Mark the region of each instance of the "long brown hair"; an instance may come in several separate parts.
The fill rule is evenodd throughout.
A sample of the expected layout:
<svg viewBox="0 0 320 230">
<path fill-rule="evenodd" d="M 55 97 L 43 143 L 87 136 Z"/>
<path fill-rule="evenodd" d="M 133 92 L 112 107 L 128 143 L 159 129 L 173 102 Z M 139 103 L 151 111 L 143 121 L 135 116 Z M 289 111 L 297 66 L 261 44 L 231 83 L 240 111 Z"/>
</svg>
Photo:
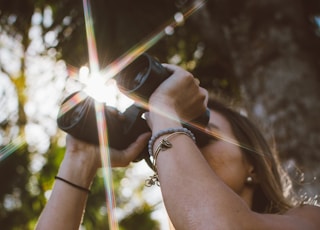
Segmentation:
<svg viewBox="0 0 320 230">
<path fill-rule="evenodd" d="M 285 175 L 279 163 L 277 155 L 274 149 L 270 147 L 260 131 L 249 119 L 238 112 L 230 108 L 216 100 L 210 99 L 208 105 L 208 107 L 224 116 L 228 121 L 237 140 L 240 143 L 242 151 L 250 162 L 253 164 L 257 175 L 258 183 L 256 186 L 253 197 L 253 203 L 252 210 L 261 213 L 280 213 L 284 212 L 292 207 L 290 200 L 284 195 L 284 189 L 286 189 L 284 185 L 284 177 L 288 182 L 288 179 Z"/>
</svg>

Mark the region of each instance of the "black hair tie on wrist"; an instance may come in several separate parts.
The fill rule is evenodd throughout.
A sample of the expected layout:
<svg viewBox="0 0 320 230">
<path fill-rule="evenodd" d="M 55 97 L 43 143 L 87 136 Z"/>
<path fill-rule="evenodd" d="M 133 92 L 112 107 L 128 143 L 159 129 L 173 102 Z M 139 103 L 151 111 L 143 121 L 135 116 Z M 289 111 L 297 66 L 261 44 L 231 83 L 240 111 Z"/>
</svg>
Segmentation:
<svg viewBox="0 0 320 230">
<path fill-rule="evenodd" d="M 72 186 L 73 187 L 77 188 L 77 189 L 87 192 L 89 194 L 92 192 L 88 189 L 81 186 L 75 184 L 69 181 L 58 176 L 55 176 L 55 179 L 60 180 Z"/>
</svg>

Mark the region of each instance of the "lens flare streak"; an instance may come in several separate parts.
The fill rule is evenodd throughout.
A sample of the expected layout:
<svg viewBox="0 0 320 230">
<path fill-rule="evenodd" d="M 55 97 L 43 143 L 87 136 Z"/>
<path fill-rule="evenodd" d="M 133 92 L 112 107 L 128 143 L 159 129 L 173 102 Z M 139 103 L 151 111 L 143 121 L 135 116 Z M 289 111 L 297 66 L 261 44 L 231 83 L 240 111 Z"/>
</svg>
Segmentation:
<svg viewBox="0 0 320 230">
<path fill-rule="evenodd" d="M 184 20 L 185 20 L 205 5 L 206 0 L 198 1 L 193 5 L 185 10 L 179 17 L 181 20 L 173 19 L 162 26 L 156 31 L 148 37 L 130 49 L 125 53 L 110 64 L 100 72 L 100 76 L 102 76 L 106 82 L 115 76 L 127 66 L 135 60 L 143 53 L 145 52 L 157 43 L 162 38 L 167 35 L 167 30 L 168 28 L 172 30 L 181 25 Z M 109 224 L 110 229 L 118 229 L 117 219 L 115 215 L 115 198 L 113 190 L 112 170 L 108 145 L 107 122 L 105 118 L 104 109 L 104 105 L 95 101 L 96 114 L 99 139 L 101 160 L 102 160 L 103 171 L 105 188 L 108 212 Z M 92 17 L 89 0 L 83 0 L 86 30 L 90 65 L 90 71 L 93 76 L 97 73 L 99 73 L 99 67 L 97 51 L 92 21 Z M 258 153 L 258 152 L 240 143 L 235 140 L 224 135 L 218 131 L 210 131 L 195 124 L 190 124 L 209 135 L 253 152 Z M 62 111 L 64 112 L 68 110 L 85 98 L 83 95 L 77 95 Z M 147 105 L 142 102 L 136 101 L 138 103 L 144 104 L 145 108 Z"/>
<path fill-rule="evenodd" d="M 100 153 L 102 164 L 102 168 L 104 177 L 104 181 L 106 196 L 106 200 L 108 212 L 109 228 L 112 230 L 118 230 L 118 224 L 117 219 L 115 216 L 115 199 L 113 189 L 112 173 L 111 166 L 110 155 L 108 147 L 107 127 L 104 110 L 104 105 L 96 101 L 95 104 L 97 125 L 98 131 L 99 141 Z M 99 78 L 100 73 L 99 66 L 97 50 L 95 37 L 90 4 L 90 0 L 83 0 L 83 5 L 85 20 L 86 31 L 88 48 L 89 58 L 90 70 L 92 77 Z"/>
<path fill-rule="evenodd" d="M 80 91 L 79 92 L 75 94 L 64 103 L 62 105 L 59 112 L 58 117 L 59 118 L 73 108 L 81 102 L 87 98 L 87 96 L 84 92 Z"/>
<path fill-rule="evenodd" d="M 93 24 L 93 19 L 91 11 L 90 1 L 88 0 L 83 0 L 83 4 L 85 23 L 86 33 L 87 37 L 87 41 L 89 57 L 90 71 L 94 72 L 92 73 L 97 73 L 99 70 L 99 64 L 95 36 Z"/>
<path fill-rule="evenodd" d="M 245 145 L 244 143 L 240 143 L 240 142 L 223 134 L 221 131 L 217 130 L 208 130 L 207 128 L 200 125 L 195 122 L 189 121 L 183 121 L 181 122 L 187 124 L 200 131 L 207 134 L 207 135 L 212 137 L 226 142 L 239 147 L 250 151 L 256 154 L 262 155 L 263 157 L 263 154 L 259 152 L 260 151 L 254 149 L 249 146 Z M 180 122 L 180 121 L 175 118 L 171 117 L 166 113 L 161 110 L 161 108 L 153 108 L 154 111 L 162 116 L 166 117 L 172 120 L 174 120 Z M 141 102 L 141 104 L 140 105 L 148 110 L 148 106 L 147 103 Z"/>
<path fill-rule="evenodd" d="M 262 153 L 255 149 L 243 143 L 241 143 L 235 139 L 227 136 L 220 131 L 218 130 L 208 130 L 205 128 L 199 126 L 199 125 L 191 123 L 191 125 L 214 138 L 224 141 L 228 143 L 236 146 L 242 149 L 244 149 L 256 154 L 261 155 L 262 157 L 264 156 Z"/>
<path fill-rule="evenodd" d="M 140 55 L 148 50 L 167 34 L 165 29 L 169 28 L 173 29 L 181 25 L 181 22 L 176 20 L 177 19 L 173 19 L 167 22 L 147 38 L 137 44 L 101 71 L 102 76 L 106 77 L 106 81 L 112 78 L 127 66 L 139 57 Z M 185 20 L 206 4 L 206 0 L 201 0 L 203 1 L 198 1 L 193 5 L 187 8 L 182 14 L 184 20 Z"/>
<path fill-rule="evenodd" d="M 19 138 L 15 138 L 11 143 L 0 149 L 0 164 L 3 161 L 12 154 L 14 153 L 24 145 L 26 144 L 26 143 L 22 137 L 17 137 Z"/>
<path fill-rule="evenodd" d="M 115 210 L 116 206 L 115 203 L 115 199 L 113 187 L 112 173 L 110 155 L 108 145 L 107 122 L 105 118 L 105 114 L 104 105 L 98 102 L 95 102 L 96 115 L 99 140 L 100 153 L 102 161 L 102 168 L 104 177 L 104 182 L 106 190 L 107 205 L 108 211 L 109 225 L 110 229 L 114 230 L 118 229 L 117 219 L 115 215 Z"/>
<path fill-rule="evenodd" d="M 206 133 L 212 137 L 214 137 L 220 140 L 224 141 L 228 143 L 239 147 L 240 148 L 245 149 L 249 151 L 259 155 L 264 156 L 263 154 L 256 150 L 242 143 L 238 142 L 238 141 L 223 134 L 222 132 L 217 130 L 213 130 L 209 131 L 203 128 L 202 127 L 202 131 Z"/>
</svg>

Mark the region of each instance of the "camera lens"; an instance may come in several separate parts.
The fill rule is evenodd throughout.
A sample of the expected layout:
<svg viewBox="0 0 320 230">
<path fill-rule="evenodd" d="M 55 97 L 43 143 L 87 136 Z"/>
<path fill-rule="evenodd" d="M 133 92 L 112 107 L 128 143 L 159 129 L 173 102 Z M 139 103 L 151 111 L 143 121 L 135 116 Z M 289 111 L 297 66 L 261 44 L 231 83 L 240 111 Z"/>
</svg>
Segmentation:
<svg viewBox="0 0 320 230">
<path fill-rule="evenodd" d="M 118 77 L 117 78 L 117 82 L 121 89 L 127 93 L 136 92 L 144 83 L 148 77 L 150 69 L 149 65 L 148 60 L 145 56 L 142 55 L 131 64 L 119 73 Z"/>
<path fill-rule="evenodd" d="M 158 86 L 166 79 L 170 76 L 170 73 L 157 61 L 153 58 L 147 54 L 143 54 L 140 56 L 128 66 L 118 74 L 116 78 L 117 84 L 120 90 L 130 97 L 132 94 L 136 99 L 136 95 L 144 100 L 148 100 L 151 95 Z"/>
<path fill-rule="evenodd" d="M 73 126 L 73 125 L 78 123 L 81 119 L 86 108 L 84 102 L 79 102 L 77 106 L 74 107 L 69 110 L 64 114 L 62 114 L 59 118 L 60 123 L 64 125 L 62 126 L 69 127 Z"/>
<path fill-rule="evenodd" d="M 148 67 L 145 67 L 143 70 L 137 73 L 135 78 L 133 79 L 132 84 L 129 88 L 130 89 L 134 89 L 141 85 L 146 79 L 147 77 Z"/>
</svg>

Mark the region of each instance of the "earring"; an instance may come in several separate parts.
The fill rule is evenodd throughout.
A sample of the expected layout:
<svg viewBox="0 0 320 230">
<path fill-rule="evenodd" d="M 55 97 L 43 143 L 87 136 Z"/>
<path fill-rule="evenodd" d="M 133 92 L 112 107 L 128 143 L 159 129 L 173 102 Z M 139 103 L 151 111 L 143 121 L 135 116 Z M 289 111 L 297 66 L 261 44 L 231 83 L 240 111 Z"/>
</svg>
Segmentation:
<svg viewBox="0 0 320 230">
<path fill-rule="evenodd" d="M 250 176 L 249 175 L 246 179 L 246 183 L 250 185 L 253 184 L 253 178 Z"/>
</svg>

